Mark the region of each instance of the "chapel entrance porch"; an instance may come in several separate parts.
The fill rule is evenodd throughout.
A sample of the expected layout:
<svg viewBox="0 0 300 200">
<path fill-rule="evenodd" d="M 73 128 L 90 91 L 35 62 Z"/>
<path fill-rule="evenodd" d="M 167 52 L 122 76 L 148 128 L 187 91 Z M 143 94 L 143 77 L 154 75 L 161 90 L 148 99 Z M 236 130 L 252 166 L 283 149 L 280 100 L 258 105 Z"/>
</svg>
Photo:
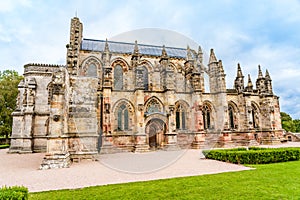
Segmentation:
<svg viewBox="0 0 300 200">
<path fill-rule="evenodd" d="M 154 150 L 162 148 L 164 144 L 164 135 L 166 131 L 166 124 L 161 119 L 155 118 L 150 120 L 149 120 L 147 124 L 146 125 L 145 131 L 148 139 L 148 143 L 150 148 L 150 150 Z"/>
</svg>

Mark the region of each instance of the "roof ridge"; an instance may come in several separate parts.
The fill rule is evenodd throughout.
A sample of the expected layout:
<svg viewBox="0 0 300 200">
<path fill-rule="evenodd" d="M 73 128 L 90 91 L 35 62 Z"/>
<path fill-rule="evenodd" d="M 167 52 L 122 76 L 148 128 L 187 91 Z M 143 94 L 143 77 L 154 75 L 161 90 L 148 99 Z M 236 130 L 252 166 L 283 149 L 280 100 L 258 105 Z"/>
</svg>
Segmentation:
<svg viewBox="0 0 300 200">
<path fill-rule="evenodd" d="M 134 47 L 135 43 L 124 42 L 114 41 L 109 40 L 106 42 L 110 43 L 121 44 L 133 45 Z M 162 46 L 157 45 L 145 44 L 139 44 L 138 42 L 138 46 L 145 46 L 152 47 L 163 48 L 163 44 Z M 91 41 L 100 42 L 104 42 L 104 43 L 107 41 L 103 40 L 91 39 L 87 38 L 83 38 L 83 40 Z M 165 48 L 171 49 L 186 50 L 186 48 L 175 47 L 165 46 Z"/>
</svg>

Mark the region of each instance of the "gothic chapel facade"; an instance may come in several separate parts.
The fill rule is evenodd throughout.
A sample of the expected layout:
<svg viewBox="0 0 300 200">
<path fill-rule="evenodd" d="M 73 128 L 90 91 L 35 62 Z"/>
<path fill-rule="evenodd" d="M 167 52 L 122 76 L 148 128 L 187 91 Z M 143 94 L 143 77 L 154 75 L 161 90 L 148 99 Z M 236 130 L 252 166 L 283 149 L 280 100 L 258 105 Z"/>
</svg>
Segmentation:
<svg viewBox="0 0 300 200">
<path fill-rule="evenodd" d="M 67 46 L 67 59 L 66 66 L 42 64 L 28 64 L 24 66 L 24 78 L 18 86 L 19 93 L 17 101 L 17 107 L 13 114 L 13 128 L 9 153 L 47 152 L 41 166 L 42 169 L 64 167 L 68 166 L 71 159 L 92 158 L 99 153 L 111 153 L 123 151 L 143 152 L 158 149 L 171 150 L 183 148 L 199 148 L 211 145 L 219 147 L 277 143 L 282 136 L 279 101 L 277 96 L 272 93 L 272 82 L 268 71 L 263 74 L 259 65 L 258 76 L 254 87 L 249 74 L 246 86 L 239 63 L 233 89 L 226 89 L 225 74 L 221 60 L 217 60 L 214 51 L 210 51 L 209 62 L 207 66 L 203 64 L 203 54 L 201 48 L 196 51 L 189 48 L 178 48 L 131 43 L 87 39 L 83 39 L 83 25 L 77 17 L 71 20 L 70 37 L 70 42 Z M 209 76 L 209 92 L 205 92 L 204 81 L 204 73 Z"/>
</svg>

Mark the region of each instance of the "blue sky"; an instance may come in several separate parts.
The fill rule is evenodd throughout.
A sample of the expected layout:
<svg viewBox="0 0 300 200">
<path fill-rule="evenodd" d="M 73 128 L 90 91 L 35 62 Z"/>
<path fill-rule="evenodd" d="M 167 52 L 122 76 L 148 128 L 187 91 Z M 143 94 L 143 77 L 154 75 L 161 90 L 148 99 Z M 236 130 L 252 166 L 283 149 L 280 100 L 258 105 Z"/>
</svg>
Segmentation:
<svg viewBox="0 0 300 200">
<path fill-rule="evenodd" d="M 23 74 L 23 64 L 31 63 L 65 64 L 66 50 L 65 46 L 69 39 L 69 29 L 70 19 L 75 16 L 76 11 L 84 26 L 84 38 L 102 39 L 109 38 L 124 32 L 142 28 L 158 28 L 171 30 L 182 34 L 192 39 L 201 46 L 208 53 L 210 48 L 214 48 L 218 59 L 222 59 L 227 77 L 227 86 L 232 88 L 236 72 L 236 64 L 240 63 L 245 77 L 250 73 L 253 83 L 256 79 L 258 63 L 264 71 L 268 69 L 273 80 L 273 90 L 280 97 L 281 111 L 291 114 L 293 118 L 300 118 L 300 0 L 211 0 L 186 1 L 156 0 L 143 1 L 133 0 L 124 1 L 110 0 L 66 0 L 62 1 L 56 0 L 11 0 L 9 1 L 0 1 L 0 70 L 9 69 L 14 69 Z"/>
</svg>

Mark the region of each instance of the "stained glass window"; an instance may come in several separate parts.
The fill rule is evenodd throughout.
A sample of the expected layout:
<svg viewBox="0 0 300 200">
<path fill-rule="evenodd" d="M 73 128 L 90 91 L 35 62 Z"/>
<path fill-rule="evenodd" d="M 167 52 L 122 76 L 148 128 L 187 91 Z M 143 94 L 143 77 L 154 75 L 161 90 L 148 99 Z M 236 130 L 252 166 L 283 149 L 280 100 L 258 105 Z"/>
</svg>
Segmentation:
<svg viewBox="0 0 300 200">
<path fill-rule="evenodd" d="M 116 65 L 114 68 L 114 89 L 117 90 L 122 90 L 123 88 L 123 70 L 121 66 L 120 65 Z"/>
<path fill-rule="evenodd" d="M 87 69 L 86 74 L 86 76 L 91 77 L 97 77 L 97 68 L 94 64 L 90 64 Z"/>
<path fill-rule="evenodd" d="M 117 118 L 118 125 L 117 130 L 122 131 L 130 130 L 129 129 L 129 117 L 128 108 L 123 104 L 119 107 L 117 115 L 118 120 Z"/>
</svg>

